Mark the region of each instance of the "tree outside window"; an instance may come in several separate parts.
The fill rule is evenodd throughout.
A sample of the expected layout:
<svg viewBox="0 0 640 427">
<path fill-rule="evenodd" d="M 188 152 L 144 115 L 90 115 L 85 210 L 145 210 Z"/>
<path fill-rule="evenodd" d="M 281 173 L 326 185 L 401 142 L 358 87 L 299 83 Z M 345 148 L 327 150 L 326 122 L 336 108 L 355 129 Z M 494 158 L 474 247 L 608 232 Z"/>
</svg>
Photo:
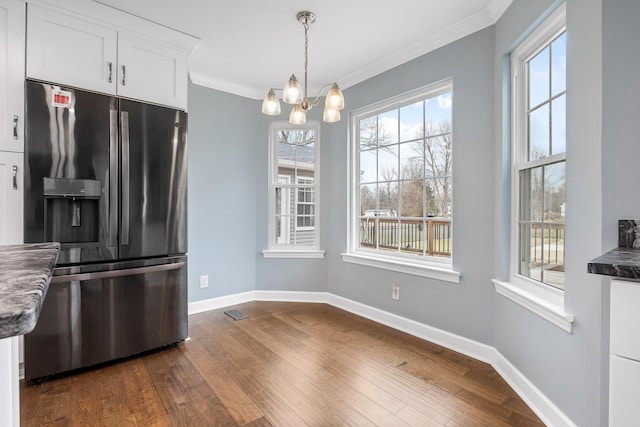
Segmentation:
<svg viewBox="0 0 640 427">
<path fill-rule="evenodd" d="M 448 82 L 411 95 L 389 107 L 376 109 L 368 113 L 359 114 L 355 123 L 359 174 L 356 176 L 358 193 L 355 223 L 359 230 L 358 248 L 400 256 L 451 257 L 452 203 L 452 84 Z"/>
</svg>

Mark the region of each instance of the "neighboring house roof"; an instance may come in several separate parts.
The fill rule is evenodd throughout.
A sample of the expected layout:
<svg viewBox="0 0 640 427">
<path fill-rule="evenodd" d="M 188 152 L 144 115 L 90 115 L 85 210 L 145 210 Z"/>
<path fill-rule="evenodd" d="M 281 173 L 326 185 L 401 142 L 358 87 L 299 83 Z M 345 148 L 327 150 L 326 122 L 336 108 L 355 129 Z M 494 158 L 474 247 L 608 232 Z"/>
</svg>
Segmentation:
<svg viewBox="0 0 640 427">
<path fill-rule="evenodd" d="M 292 162 L 314 164 L 314 146 L 293 144 L 287 143 L 279 142 L 277 143 L 278 159 L 280 161 L 288 161 Z"/>
</svg>

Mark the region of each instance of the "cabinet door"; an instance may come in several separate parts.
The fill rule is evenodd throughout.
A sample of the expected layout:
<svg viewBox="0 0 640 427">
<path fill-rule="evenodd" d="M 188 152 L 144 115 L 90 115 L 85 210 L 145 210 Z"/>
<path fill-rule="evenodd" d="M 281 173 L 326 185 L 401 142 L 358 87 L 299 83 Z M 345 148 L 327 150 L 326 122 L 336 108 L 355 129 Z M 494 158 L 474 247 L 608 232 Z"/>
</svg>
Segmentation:
<svg viewBox="0 0 640 427">
<path fill-rule="evenodd" d="M 23 153 L 5 152 L 0 151 L 0 245 L 9 244 L 19 244 L 23 243 Z"/>
<path fill-rule="evenodd" d="M 640 400 L 640 362 L 630 360 L 616 356 L 611 356 L 610 367 L 610 380 L 609 427 L 616 427 L 636 426 L 640 417 L 640 407 L 638 403 Z"/>
<path fill-rule="evenodd" d="M 611 287 L 610 316 L 610 353 L 619 355 L 631 359 L 640 360 L 640 342 L 637 338 L 640 327 L 640 311 L 638 307 L 640 303 L 640 284 L 634 282 L 618 280 L 611 280 Z"/>
<path fill-rule="evenodd" d="M 187 57 L 185 53 L 152 41 L 123 32 L 118 33 L 118 95 L 129 98 L 142 100 L 187 110 Z"/>
<path fill-rule="evenodd" d="M 28 8 L 27 35 L 27 77 L 110 94 L 116 94 L 117 33 L 115 30 L 29 4 Z"/>
<path fill-rule="evenodd" d="M 23 85 L 24 81 L 25 29 L 25 3 L 17 0 L 0 0 L 0 150 L 22 152 L 24 148 L 24 124 L 23 120 L 24 106 L 24 90 Z"/>
</svg>

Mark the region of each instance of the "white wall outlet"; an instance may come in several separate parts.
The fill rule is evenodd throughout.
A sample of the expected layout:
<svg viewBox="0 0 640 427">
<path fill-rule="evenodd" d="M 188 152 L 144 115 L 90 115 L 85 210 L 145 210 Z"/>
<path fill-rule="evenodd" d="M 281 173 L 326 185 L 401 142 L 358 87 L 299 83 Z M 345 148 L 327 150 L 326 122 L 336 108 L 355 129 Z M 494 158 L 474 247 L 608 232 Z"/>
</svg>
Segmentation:
<svg viewBox="0 0 640 427">
<path fill-rule="evenodd" d="M 395 282 L 393 282 L 392 287 L 392 299 L 397 300 L 399 300 L 400 296 L 400 291 L 399 284 Z"/>
<path fill-rule="evenodd" d="M 208 286 L 208 275 L 201 275 L 200 278 L 200 288 L 207 288 Z"/>
</svg>

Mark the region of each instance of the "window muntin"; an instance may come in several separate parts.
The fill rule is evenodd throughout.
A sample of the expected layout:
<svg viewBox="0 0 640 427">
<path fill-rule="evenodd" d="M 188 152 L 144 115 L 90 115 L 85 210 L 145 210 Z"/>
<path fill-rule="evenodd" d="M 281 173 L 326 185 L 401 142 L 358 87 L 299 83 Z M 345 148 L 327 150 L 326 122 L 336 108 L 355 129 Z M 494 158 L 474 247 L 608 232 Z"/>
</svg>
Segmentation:
<svg viewBox="0 0 640 427">
<path fill-rule="evenodd" d="M 304 127 L 294 127 L 284 123 L 277 123 L 271 126 L 271 148 L 272 158 L 270 175 L 271 203 L 270 249 L 302 249 L 307 248 L 318 249 L 317 215 L 318 149 L 319 126 L 315 124 L 309 124 Z"/>
<path fill-rule="evenodd" d="M 437 260 L 443 262 L 450 263 L 451 254 L 452 204 L 452 83 L 447 81 L 365 110 L 353 116 L 355 165 L 354 186 L 353 229 L 357 230 L 353 239 L 353 250 L 395 256 Z"/>
<path fill-rule="evenodd" d="M 514 274 L 560 290 L 564 289 L 566 182 L 565 174 L 566 148 L 566 34 L 563 20 L 560 27 L 547 29 L 546 34 L 536 33 L 534 42 L 527 40 L 512 55 L 512 71 L 514 75 L 514 193 L 517 201 L 514 206 L 517 222 L 514 231 L 517 258 L 514 264 Z"/>
</svg>

